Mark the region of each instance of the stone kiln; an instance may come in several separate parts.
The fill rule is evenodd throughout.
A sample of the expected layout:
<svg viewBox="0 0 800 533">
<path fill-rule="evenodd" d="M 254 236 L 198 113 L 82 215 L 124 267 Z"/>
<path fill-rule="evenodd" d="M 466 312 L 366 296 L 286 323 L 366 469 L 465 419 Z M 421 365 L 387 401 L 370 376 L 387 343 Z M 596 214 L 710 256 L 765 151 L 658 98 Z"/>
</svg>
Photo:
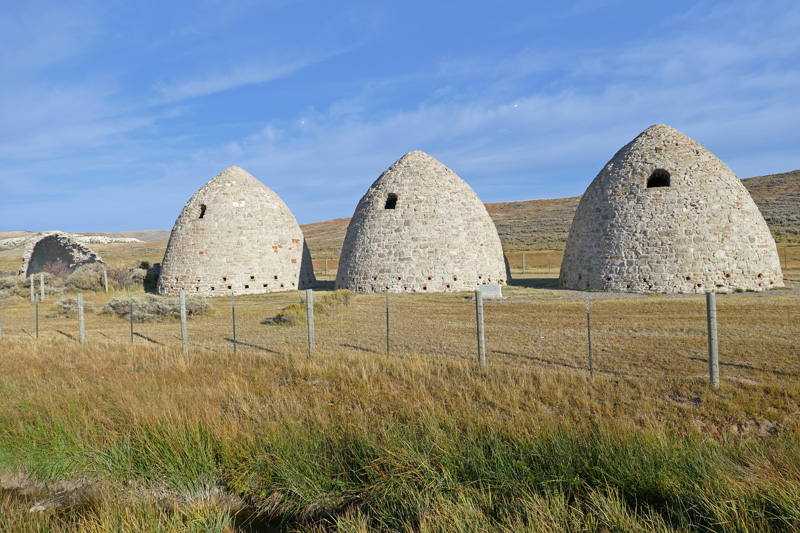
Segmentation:
<svg viewBox="0 0 800 533">
<path fill-rule="evenodd" d="M 85 245 L 76 241 L 72 236 L 67 233 L 57 231 L 43 236 L 28 243 L 23 254 L 23 262 L 19 270 L 20 275 L 29 276 L 43 271 L 43 267 L 48 263 L 54 263 L 61 261 L 71 272 L 81 266 L 97 262 L 103 263 L 102 259 L 93 251 Z"/>
<path fill-rule="evenodd" d="M 559 280 L 562 288 L 642 292 L 704 292 L 713 290 L 724 292 L 737 289 L 758 290 L 783 286 L 783 279 L 775 243 L 760 212 L 740 180 L 728 167 L 701 145 L 683 134 L 665 125 L 653 125 L 616 153 L 588 187 L 575 214 L 567 242 Z"/>
<path fill-rule="evenodd" d="M 308 288 L 316 284 L 310 255 L 302 232 L 292 213 L 278 195 L 241 168 L 233 166 L 229 168 L 207 183 L 190 199 L 180 214 L 173 228 L 161 267 L 158 288 L 159 294 L 177 294 L 181 288 L 190 294 L 204 296 L 225 296 L 233 292 L 237 294 L 260 293 Z"/>
<path fill-rule="evenodd" d="M 407 154 L 397 161 L 374 182 L 359 203 L 349 225 L 342 249 L 335 287 L 361 292 L 412 292 L 473 291 L 482 284 L 505 284 L 510 278 L 496 228 L 484 206 L 474 191 L 452 171 L 435 159 L 419 150 Z"/>
</svg>

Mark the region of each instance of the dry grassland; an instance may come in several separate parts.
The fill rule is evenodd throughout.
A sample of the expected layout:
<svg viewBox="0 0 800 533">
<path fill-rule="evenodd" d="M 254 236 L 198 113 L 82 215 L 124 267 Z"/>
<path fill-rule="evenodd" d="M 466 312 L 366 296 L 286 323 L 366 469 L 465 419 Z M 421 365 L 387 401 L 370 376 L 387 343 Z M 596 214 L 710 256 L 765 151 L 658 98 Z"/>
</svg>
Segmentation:
<svg viewBox="0 0 800 533">
<path fill-rule="evenodd" d="M 591 299 L 594 362 L 597 373 L 630 377 L 701 379 L 706 373 L 706 345 L 705 298 L 701 295 L 618 295 L 600 292 L 588 293 L 541 288 L 554 285 L 554 277 L 518 278 L 517 285 L 504 288 L 505 300 L 486 302 L 485 311 L 487 347 L 490 363 L 515 367 L 534 366 L 554 370 L 588 369 L 585 295 Z M 762 384 L 778 384 L 787 379 L 799 379 L 800 297 L 795 290 L 775 290 L 766 292 L 723 295 L 718 296 L 719 332 L 723 379 Z M 390 347 L 392 353 L 467 361 L 475 359 L 475 303 L 470 293 L 425 295 L 390 295 Z M 239 352 L 255 351 L 280 357 L 302 352 L 306 344 L 306 328 L 261 324 L 290 304 L 303 301 L 302 291 L 236 297 L 236 329 Z M 320 351 L 352 351 L 368 357 L 386 351 L 385 299 L 383 295 L 358 295 L 351 304 L 316 320 L 316 346 Z M 213 314 L 190 319 L 188 329 L 192 351 L 225 354 L 233 349 L 233 330 L 230 298 L 211 299 Z M 32 340 L 35 336 L 35 312 L 32 304 L 18 296 L 0 307 L 4 337 L 9 340 Z M 130 343 L 130 326 L 127 320 L 96 313 L 86 316 L 86 335 L 90 343 L 118 347 Z M 77 318 L 45 317 L 55 311 L 54 298 L 39 304 L 39 343 L 46 345 L 75 342 L 79 332 Z M 172 319 L 162 322 L 134 324 L 134 344 L 170 347 L 181 345 L 179 321 Z M 122 293 L 85 293 L 84 299 L 98 312 L 109 299 Z M 329 289 L 333 282 L 322 280 L 321 285 Z M 318 299 L 328 291 L 316 290 Z"/>
<path fill-rule="evenodd" d="M 47 318 L 55 299 L 41 303 L 38 340 L 33 305 L 20 296 L 1 300 L 0 383 L 0 473 L 19 472 L 46 497 L 42 500 L 0 490 L 0 531 L 331 531 L 465 531 L 488 530 L 594 531 L 791 530 L 800 520 L 800 298 L 797 288 L 718 296 L 721 388 L 708 387 L 705 300 L 702 295 L 629 295 L 555 290 L 557 268 L 548 274 L 539 254 L 526 254 L 527 274 L 503 289 L 505 299 L 485 302 L 487 369 L 477 367 L 474 301 L 471 294 L 390 295 L 390 354 L 386 354 L 386 296 L 358 294 L 350 304 L 315 319 L 317 352 L 308 360 L 306 327 L 266 325 L 260 322 L 304 297 L 303 291 L 236 297 L 237 352 L 234 356 L 230 299 L 212 299 L 213 313 L 189 320 L 190 350 L 182 352 L 179 321 L 134 324 L 134 344 L 126 319 L 87 313 L 86 344 L 79 344 L 76 318 Z M 61 480 L 84 491 L 79 506 L 59 506 L 47 484 Z M 104 255 L 120 266 L 148 257 L 146 249 L 116 253 L 110 244 Z M 589 377 L 585 297 L 591 305 L 594 378 Z M 127 294 L 95 292 L 83 295 L 98 310 L 112 297 Z M 318 298 L 332 290 L 333 271 L 319 276 Z M 800 286 L 800 269 L 785 272 L 790 286 Z M 254 515 L 270 519 L 247 525 Z"/>
</svg>

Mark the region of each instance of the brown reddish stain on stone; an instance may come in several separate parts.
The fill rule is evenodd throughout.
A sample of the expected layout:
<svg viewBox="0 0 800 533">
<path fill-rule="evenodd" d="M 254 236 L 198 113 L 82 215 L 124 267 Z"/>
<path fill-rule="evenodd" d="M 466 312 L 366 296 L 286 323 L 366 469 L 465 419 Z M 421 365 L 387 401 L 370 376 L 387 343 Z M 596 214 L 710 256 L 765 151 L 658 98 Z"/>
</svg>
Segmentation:
<svg viewBox="0 0 800 533">
<path fill-rule="evenodd" d="M 310 254 L 306 245 L 278 255 L 279 243 L 294 242 L 305 242 L 302 232 L 290 210 L 278 195 L 241 168 L 230 167 L 203 186 L 187 203 L 175 223 L 161 267 L 158 292 L 162 294 L 175 294 L 191 285 L 193 295 L 218 296 L 220 291 L 212 291 L 212 287 L 229 286 L 241 294 L 309 288 L 316 285 Z M 290 280 L 283 288 L 250 283 L 255 277 L 269 279 L 275 276 Z M 190 251 L 199 241 L 205 250 L 196 254 Z M 265 253 L 271 246 L 275 253 L 271 256 Z M 231 256 L 231 249 L 236 249 L 235 262 Z"/>
</svg>

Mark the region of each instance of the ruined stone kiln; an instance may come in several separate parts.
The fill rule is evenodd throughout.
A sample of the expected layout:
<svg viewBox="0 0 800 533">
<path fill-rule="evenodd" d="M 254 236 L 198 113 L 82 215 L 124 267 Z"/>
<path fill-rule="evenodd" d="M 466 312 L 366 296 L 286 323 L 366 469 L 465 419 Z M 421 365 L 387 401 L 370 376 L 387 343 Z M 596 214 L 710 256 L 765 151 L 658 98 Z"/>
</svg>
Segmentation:
<svg viewBox="0 0 800 533">
<path fill-rule="evenodd" d="M 588 187 L 577 208 L 567 242 L 559 280 L 561 288 L 641 292 L 704 292 L 713 290 L 724 292 L 737 289 L 758 290 L 784 285 L 775 243 L 760 212 L 740 180 L 728 167 L 701 145 L 683 134 L 665 125 L 653 125 L 617 152 Z"/>
<path fill-rule="evenodd" d="M 175 222 L 161 267 L 158 288 L 159 294 L 178 294 L 180 288 L 191 294 L 209 297 L 236 294 L 261 293 L 309 288 L 316 284 L 310 253 L 301 230 L 294 216 L 278 195 L 241 168 L 235 166 L 229 168 L 204 185 L 188 202 Z"/>
<path fill-rule="evenodd" d="M 359 292 L 406 292 L 474 291 L 481 284 L 505 284 L 509 279 L 501 243 L 495 226 L 486 209 L 474 191 L 451 170 L 424 152 L 414 150 L 397 161 L 374 182 L 356 207 L 343 244 L 335 286 Z"/>
<path fill-rule="evenodd" d="M 40 239 L 33 239 L 26 244 L 23 254 L 23 262 L 19 270 L 20 275 L 28 276 L 42 272 L 45 264 L 50 263 L 63 262 L 71 272 L 81 266 L 95 262 L 103 263 L 102 259 L 86 245 L 80 243 L 67 233 L 57 231 L 43 235 Z"/>
</svg>

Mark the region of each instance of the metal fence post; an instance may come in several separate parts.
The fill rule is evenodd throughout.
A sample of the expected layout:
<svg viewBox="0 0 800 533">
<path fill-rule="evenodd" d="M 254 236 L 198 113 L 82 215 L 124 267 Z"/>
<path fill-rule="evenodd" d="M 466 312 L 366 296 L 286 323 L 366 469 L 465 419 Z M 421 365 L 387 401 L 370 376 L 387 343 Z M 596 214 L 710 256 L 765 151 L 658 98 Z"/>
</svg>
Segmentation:
<svg viewBox="0 0 800 533">
<path fill-rule="evenodd" d="M 589 362 L 590 376 L 593 380 L 593 362 L 592 351 L 591 334 L 590 311 L 589 302 L 589 298 L 587 295 L 586 300 L 587 328 L 588 336 L 588 346 Z"/>
<path fill-rule="evenodd" d="M 188 350 L 188 334 L 186 322 L 186 302 L 185 291 L 182 289 L 180 289 L 179 294 L 180 315 L 181 325 L 181 329 L 182 347 L 184 352 Z"/>
<path fill-rule="evenodd" d="M 313 289 L 306 289 L 306 305 L 308 329 L 308 356 L 310 360 L 313 357 L 315 349 L 314 328 L 314 312 Z"/>
<path fill-rule="evenodd" d="M 485 367 L 486 363 L 485 343 L 484 324 L 483 297 L 482 293 L 479 289 L 475 294 L 476 302 L 477 335 L 478 345 L 478 357 L 480 366 Z"/>
<path fill-rule="evenodd" d="M 77 298 L 79 325 L 79 338 L 81 343 L 85 343 L 85 332 L 84 309 L 83 293 L 78 293 Z"/>
<path fill-rule="evenodd" d="M 710 383 L 714 389 L 719 388 L 719 370 L 717 326 L 715 293 L 712 291 L 706 293 L 707 307 L 708 335 L 709 367 Z"/>
</svg>

